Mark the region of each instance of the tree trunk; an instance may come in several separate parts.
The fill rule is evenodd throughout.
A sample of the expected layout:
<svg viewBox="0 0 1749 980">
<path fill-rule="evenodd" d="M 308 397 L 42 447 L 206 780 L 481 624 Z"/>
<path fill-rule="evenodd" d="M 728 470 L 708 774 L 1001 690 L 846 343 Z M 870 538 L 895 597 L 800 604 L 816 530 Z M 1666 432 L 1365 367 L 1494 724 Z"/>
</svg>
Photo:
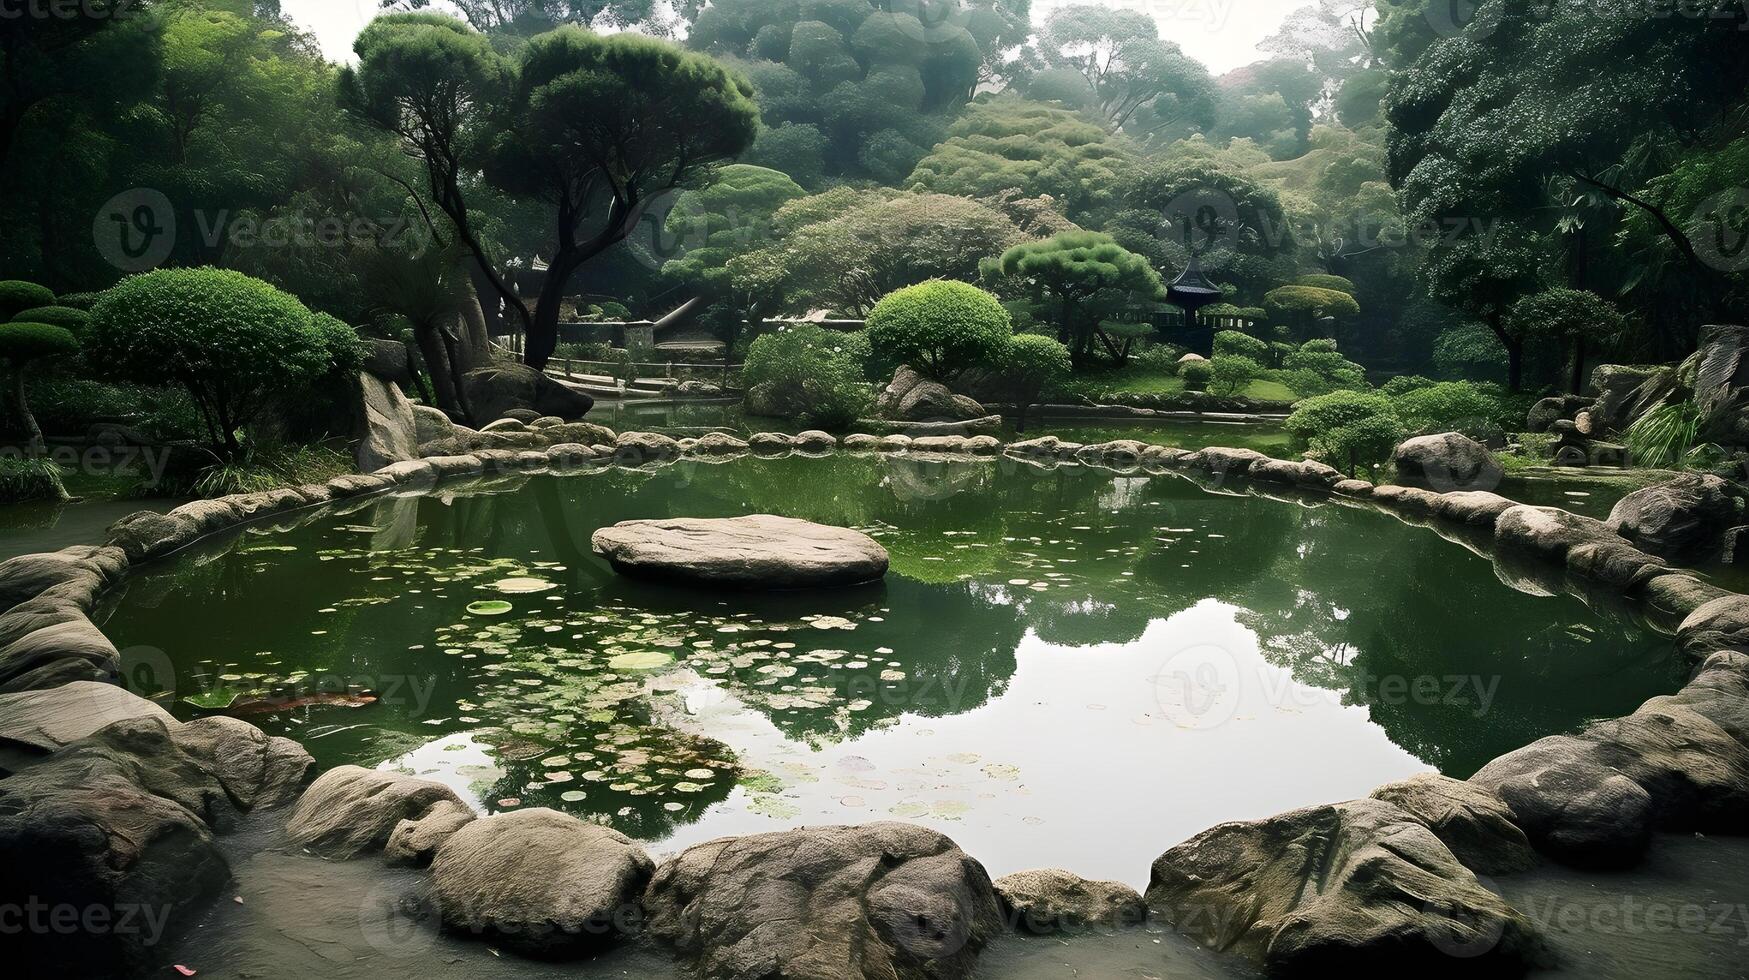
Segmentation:
<svg viewBox="0 0 1749 980">
<path fill-rule="evenodd" d="M 1573 356 L 1573 364 L 1571 378 L 1571 393 L 1575 395 L 1581 393 L 1584 377 L 1585 341 L 1582 336 L 1575 338 Z"/>
<path fill-rule="evenodd" d="M 444 342 L 435 326 L 423 325 L 415 328 L 415 333 L 426 368 L 426 375 L 432 387 L 439 408 L 465 418 L 462 408 L 453 371 Z"/>
<path fill-rule="evenodd" d="M 41 430 L 28 405 L 26 394 L 26 379 L 24 370 L 15 370 L 11 390 L 12 410 L 20 422 L 26 437 L 25 450 L 30 457 L 39 457 L 44 454 L 46 448 Z"/>
<path fill-rule="evenodd" d="M 453 367 L 458 374 L 489 364 L 490 359 L 490 343 L 487 321 L 476 290 L 466 289 L 460 299 L 459 335 L 461 342 L 451 345 Z M 472 269 L 477 265 L 471 257 L 464 257 L 459 260 L 464 281 L 471 282 Z"/>
<path fill-rule="evenodd" d="M 1017 394 L 1015 405 L 1016 413 L 1015 433 L 1019 434 L 1025 432 L 1027 410 L 1030 399 L 1024 391 Z"/>
<path fill-rule="evenodd" d="M 568 262 L 562 266 L 556 257 L 543 283 L 526 341 L 524 364 L 542 372 L 556 348 L 559 316 L 567 281 L 576 264 Z"/>
</svg>

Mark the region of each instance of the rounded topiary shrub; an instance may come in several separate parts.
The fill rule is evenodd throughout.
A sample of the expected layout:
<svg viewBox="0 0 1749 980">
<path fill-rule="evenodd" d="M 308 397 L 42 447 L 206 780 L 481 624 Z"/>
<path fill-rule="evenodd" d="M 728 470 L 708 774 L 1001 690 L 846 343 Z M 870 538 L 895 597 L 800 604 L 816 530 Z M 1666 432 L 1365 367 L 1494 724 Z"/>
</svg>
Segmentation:
<svg viewBox="0 0 1749 980">
<path fill-rule="evenodd" d="M 924 375 L 940 380 L 951 378 L 969 368 L 996 362 L 1012 332 L 1009 314 L 994 295 L 966 283 L 948 280 L 934 280 L 893 291 L 877 303 L 868 316 L 867 331 L 873 354 L 892 365 L 907 364 Z"/>
<path fill-rule="evenodd" d="M 0 280 L 0 322 L 13 320 L 20 311 L 56 304 L 55 294 L 47 288 L 37 284 L 18 280 Z"/>
<path fill-rule="evenodd" d="M 86 336 L 89 360 L 122 378 L 149 384 L 180 384 L 188 389 L 214 445 L 233 452 L 240 447 L 239 432 L 248 427 L 273 394 L 304 389 L 334 367 L 330 338 L 300 301 L 266 283 L 230 269 L 198 268 L 159 270 L 127 278 L 107 292 L 93 310 Z"/>
<path fill-rule="evenodd" d="M 1271 349 L 1269 343 L 1236 330 L 1223 330 L 1216 333 L 1213 338 L 1213 351 L 1215 355 L 1228 355 L 1247 358 L 1260 364 L 1268 364 L 1271 359 Z"/>
<path fill-rule="evenodd" d="M 84 310 L 66 306 L 52 305 L 22 311 L 11 318 L 12 322 L 49 324 L 75 331 L 81 331 L 89 320 L 89 313 Z"/>
<path fill-rule="evenodd" d="M 866 334 L 829 330 L 813 324 L 799 324 L 757 337 L 750 344 L 742 372 L 742 383 L 746 389 L 745 407 L 749 414 L 797 419 L 826 429 L 842 428 L 872 410 L 875 392 L 863 377 L 869 350 Z"/>
</svg>

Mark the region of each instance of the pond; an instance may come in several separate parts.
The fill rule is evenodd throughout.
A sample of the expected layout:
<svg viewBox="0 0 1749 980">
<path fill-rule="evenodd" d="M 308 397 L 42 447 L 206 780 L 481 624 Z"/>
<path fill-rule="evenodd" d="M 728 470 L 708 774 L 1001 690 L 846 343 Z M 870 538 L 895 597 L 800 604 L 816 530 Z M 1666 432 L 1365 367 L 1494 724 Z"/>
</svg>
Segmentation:
<svg viewBox="0 0 1749 980">
<path fill-rule="evenodd" d="M 996 874 L 1045 865 L 1141 885 L 1159 851 L 1215 823 L 1364 794 L 1380 783 L 1433 768 L 1461 778 L 1499 753 L 1593 718 L 1619 715 L 1682 682 L 1670 641 L 1565 597 L 1529 596 L 1503 585 L 1488 561 L 1427 531 L 1370 511 L 1208 491 L 1180 477 L 840 454 L 514 478 L 430 495 L 389 498 L 134 575 L 105 621 L 137 686 L 166 691 L 183 717 L 219 704 L 305 744 L 321 764 L 386 765 L 450 783 L 488 811 L 549 805 L 607 823 L 662 851 L 719 836 L 811 824 L 903 819 L 941 828 Z M 891 551 L 885 583 L 842 591 L 729 595 L 624 580 L 588 551 L 593 529 L 622 519 L 771 512 L 868 530 Z"/>
</svg>

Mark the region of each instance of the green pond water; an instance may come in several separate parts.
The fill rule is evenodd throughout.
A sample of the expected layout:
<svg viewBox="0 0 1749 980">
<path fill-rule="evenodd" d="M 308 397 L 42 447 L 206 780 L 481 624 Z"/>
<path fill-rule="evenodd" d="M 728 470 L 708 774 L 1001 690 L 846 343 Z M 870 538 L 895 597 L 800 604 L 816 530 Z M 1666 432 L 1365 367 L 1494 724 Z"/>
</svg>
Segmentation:
<svg viewBox="0 0 1749 980">
<path fill-rule="evenodd" d="M 605 822 L 662 850 L 719 836 L 807 824 L 905 818 L 941 828 L 996 873 L 1048 865 L 1141 885 L 1159 851 L 1215 823 L 1364 794 L 1379 783 L 1432 768 L 1463 777 L 1499 753 L 1594 717 L 1618 715 L 1681 683 L 1670 641 L 1565 597 L 1530 596 L 1503 585 L 1490 562 L 1432 533 L 1371 512 L 1205 490 L 1180 477 L 839 455 L 518 478 L 433 495 L 386 498 L 288 530 L 256 533 L 134 576 L 105 618 L 133 685 L 189 716 L 226 702 L 268 730 L 300 739 L 324 766 L 347 763 L 396 768 L 448 782 L 488 811 L 549 805 Z M 592 530 L 624 519 L 776 513 L 867 530 L 893 554 L 885 583 L 844 590 L 771 594 L 717 593 L 627 581 L 588 551 Z M 320 702 L 347 691 L 376 698 L 360 707 Z"/>
</svg>

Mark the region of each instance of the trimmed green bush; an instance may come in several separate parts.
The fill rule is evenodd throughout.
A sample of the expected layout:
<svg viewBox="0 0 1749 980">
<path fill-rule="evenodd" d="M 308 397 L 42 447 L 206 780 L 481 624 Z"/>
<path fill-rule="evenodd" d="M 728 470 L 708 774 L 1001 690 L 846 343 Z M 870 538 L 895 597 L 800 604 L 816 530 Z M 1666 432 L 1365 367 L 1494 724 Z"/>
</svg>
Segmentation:
<svg viewBox="0 0 1749 980">
<path fill-rule="evenodd" d="M 1221 355 L 1230 355 L 1247 358 L 1261 365 L 1267 364 L 1271 359 L 1270 345 L 1266 342 L 1237 330 L 1223 330 L 1216 333 L 1213 338 L 1213 352 L 1217 357 Z"/>
<path fill-rule="evenodd" d="M 56 305 L 67 307 L 89 312 L 95 305 L 102 295 L 101 291 L 93 292 L 78 292 L 62 294 L 55 299 Z"/>
<path fill-rule="evenodd" d="M 1356 292 L 1355 284 L 1350 280 L 1341 276 L 1330 274 L 1306 274 L 1298 277 L 1295 281 L 1296 285 L 1306 286 L 1345 293 L 1351 296 Z"/>
<path fill-rule="evenodd" d="M 11 318 L 12 322 L 48 324 L 65 328 L 76 333 L 82 330 L 89 321 L 89 312 L 80 309 L 58 305 L 39 307 L 22 311 Z"/>
<path fill-rule="evenodd" d="M 750 414 L 793 418 L 827 429 L 843 428 L 872 410 L 875 395 L 864 374 L 870 351 L 867 335 L 830 330 L 811 324 L 790 326 L 758 337 L 750 344 L 742 373 L 742 383 L 747 387 L 746 406 Z"/>
<path fill-rule="evenodd" d="M 974 366 L 990 364 L 997 359 L 1012 332 L 1009 314 L 994 295 L 966 283 L 949 280 L 933 280 L 890 292 L 873 307 L 867 319 L 867 334 L 873 353 L 890 364 L 908 364 L 923 375 L 940 380 L 947 380 Z"/>
<path fill-rule="evenodd" d="M 120 378 L 150 384 L 178 383 L 187 389 L 199 411 L 210 442 L 232 457 L 241 449 L 240 433 L 247 430 L 273 395 L 302 390 L 335 368 L 335 337 L 294 297 L 240 272 L 209 268 L 159 270 L 130 277 L 108 291 L 93 311 L 86 342 L 91 360 Z"/>
<path fill-rule="evenodd" d="M 1389 397 L 1374 392 L 1337 391 L 1299 401 L 1284 425 L 1290 433 L 1305 442 L 1314 456 L 1353 475 L 1359 466 L 1375 466 L 1387 459 L 1405 433 Z"/>
<path fill-rule="evenodd" d="M 0 360 L 9 374 L 7 389 L 12 415 L 19 423 L 26 437 L 26 449 L 33 455 L 39 455 L 45 447 L 42 433 L 29 405 L 26 388 L 26 368 L 40 359 L 69 355 L 79 350 L 79 343 L 72 333 L 63 327 L 43 323 L 11 322 L 0 325 Z"/>
<path fill-rule="evenodd" d="M 1067 347 L 1053 338 L 1036 334 L 1020 334 L 1008 338 L 998 362 L 998 372 L 1013 399 L 1016 411 L 1016 432 L 1024 432 L 1027 408 L 1045 391 L 1069 378 L 1073 370 L 1071 355 Z"/>
<path fill-rule="evenodd" d="M 2 280 L 0 284 L 0 322 L 12 320 L 16 314 L 24 310 L 55 305 L 56 300 L 54 293 L 45 287 L 29 282 L 17 280 Z"/>
<path fill-rule="evenodd" d="M 1321 394 L 1340 389 L 1358 389 L 1366 387 L 1364 367 L 1344 358 L 1337 349 L 1335 342 L 1327 339 L 1312 339 L 1282 358 L 1285 384 L 1302 394 Z"/>
<path fill-rule="evenodd" d="M 1251 358 L 1235 355 L 1217 355 L 1208 362 L 1211 372 L 1208 389 L 1211 393 L 1224 396 L 1236 395 L 1264 374 L 1263 366 Z"/>
<path fill-rule="evenodd" d="M 1213 369 L 1209 361 L 1205 360 L 1184 362 L 1180 364 L 1178 372 L 1179 376 L 1185 383 L 1186 387 L 1192 390 L 1200 390 L 1210 382 L 1213 376 Z"/>
<path fill-rule="evenodd" d="M 1422 433 L 1456 431 L 1474 435 L 1502 431 L 1515 414 L 1503 398 L 1479 385 L 1464 381 L 1433 383 L 1404 392 L 1393 399 L 1397 414 L 1409 430 Z"/>
</svg>

